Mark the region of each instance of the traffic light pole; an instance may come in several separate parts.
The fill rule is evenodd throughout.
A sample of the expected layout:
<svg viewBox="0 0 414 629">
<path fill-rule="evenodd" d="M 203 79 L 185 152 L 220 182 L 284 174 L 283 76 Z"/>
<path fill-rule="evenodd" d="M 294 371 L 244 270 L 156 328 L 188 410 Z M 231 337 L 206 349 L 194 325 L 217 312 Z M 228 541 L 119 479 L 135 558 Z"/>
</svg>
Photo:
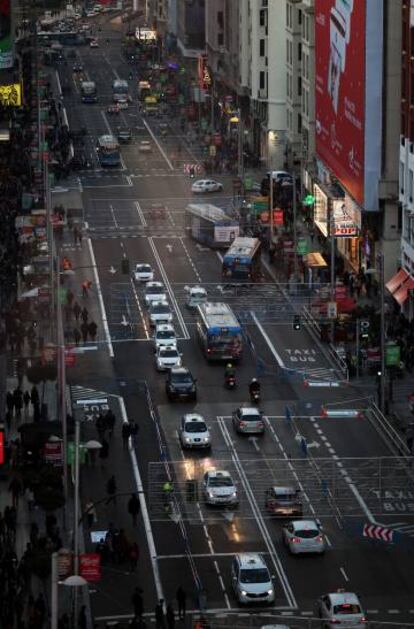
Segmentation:
<svg viewBox="0 0 414 629">
<path fill-rule="evenodd" d="M 273 213 L 274 198 L 273 189 L 273 182 L 272 173 L 270 174 L 269 183 L 269 227 L 269 251 L 273 246 L 273 228 L 274 230 Z"/>
</svg>

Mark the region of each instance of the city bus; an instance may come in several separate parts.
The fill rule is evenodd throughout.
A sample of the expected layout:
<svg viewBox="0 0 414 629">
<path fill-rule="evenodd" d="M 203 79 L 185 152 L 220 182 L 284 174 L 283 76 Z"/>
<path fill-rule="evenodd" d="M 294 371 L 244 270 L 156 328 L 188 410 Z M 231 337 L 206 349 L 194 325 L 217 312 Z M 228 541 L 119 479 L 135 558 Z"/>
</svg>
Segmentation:
<svg viewBox="0 0 414 629">
<path fill-rule="evenodd" d="M 93 103 L 97 101 L 97 90 L 95 82 L 91 81 L 81 81 L 81 98 L 82 102 L 87 103 Z"/>
<path fill-rule="evenodd" d="M 97 149 L 98 157 L 100 165 L 104 167 L 109 166 L 119 166 L 121 162 L 119 144 L 116 138 L 112 135 L 103 135 L 98 138 L 97 145 Z"/>
<path fill-rule="evenodd" d="M 117 79 L 113 81 L 112 89 L 113 91 L 113 99 L 115 103 L 128 103 L 129 99 L 129 85 L 127 80 Z"/>
<path fill-rule="evenodd" d="M 84 35 L 80 33 L 72 31 L 61 32 L 59 31 L 41 31 L 37 33 L 37 38 L 40 45 L 44 45 L 48 46 L 55 42 L 56 42 L 62 45 L 75 46 L 86 43 L 86 39 Z"/>
<path fill-rule="evenodd" d="M 198 314 L 197 321 L 197 333 L 199 342 L 202 350 L 207 360 L 212 361 L 237 361 L 241 359 L 242 355 L 243 346 L 241 325 L 229 306 L 224 303 L 218 303 L 206 302 L 197 307 Z"/>
<path fill-rule="evenodd" d="M 237 237 L 230 246 L 223 259 L 222 268 L 222 276 L 227 280 L 256 281 L 260 279 L 261 275 L 261 243 L 258 238 L 242 237 Z"/>
<path fill-rule="evenodd" d="M 194 239 L 213 248 L 227 248 L 239 234 L 239 224 L 237 220 L 232 219 L 220 208 L 211 204 L 206 203 L 204 204 L 189 204 L 186 209 L 185 216 L 186 227 Z"/>
</svg>

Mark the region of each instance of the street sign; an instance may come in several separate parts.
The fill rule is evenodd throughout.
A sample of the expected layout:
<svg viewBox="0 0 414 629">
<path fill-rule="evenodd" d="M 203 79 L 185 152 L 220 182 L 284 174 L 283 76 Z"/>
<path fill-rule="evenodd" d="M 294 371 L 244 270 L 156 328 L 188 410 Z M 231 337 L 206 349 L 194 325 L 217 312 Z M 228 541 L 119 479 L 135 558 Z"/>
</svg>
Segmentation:
<svg viewBox="0 0 414 629">
<path fill-rule="evenodd" d="M 216 146 L 214 145 L 210 145 L 209 148 L 209 154 L 211 157 L 215 157 L 217 152 Z"/>
<path fill-rule="evenodd" d="M 300 255 L 306 255 L 308 252 L 308 244 L 306 239 L 304 238 L 299 238 L 297 242 L 297 253 Z"/>
<path fill-rule="evenodd" d="M 380 526 L 372 524 L 364 524 L 363 529 L 363 537 L 368 537 L 370 538 L 388 542 L 393 542 L 393 535 L 394 531 L 385 527 Z"/>
<path fill-rule="evenodd" d="M 252 189 L 254 184 L 254 181 L 252 177 L 245 177 L 244 182 L 245 191 L 246 190 L 248 191 Z"/>
<path fill-rule="evenodd" d="M 313 205 L 315 202 L 315 198 L 313 195 L 309 194 L 307 195 L 306 195 L 302 202 L 303 205 L 308 206 L 308 207 Z"/>
<path fill-rule="evenodd" d="M 385 346 L 385 361 L 386 367 L 400 367 L 400 345 L 390 344 Z"/>
<path fill-rule="evenodd" d="M 323 407 L 321 409 L 321 418 L 363 418 L 363 411 L 356 409 L 342 409 L 334 408 L 336 409 Z"/>
<path fill-rule="evenodd" d="M 96 553 L 84 553 L 79 555 L 79 575 L 89 582 L 99 582 L 101 579 L 101 558 L 100 554 Z"/>
<path fill-rule="evenodd" d="M 327 318 L 330 319 L 336 319 L 337 317 L 337 303 L 333 301 L 327 303 Z"/>
</svg>

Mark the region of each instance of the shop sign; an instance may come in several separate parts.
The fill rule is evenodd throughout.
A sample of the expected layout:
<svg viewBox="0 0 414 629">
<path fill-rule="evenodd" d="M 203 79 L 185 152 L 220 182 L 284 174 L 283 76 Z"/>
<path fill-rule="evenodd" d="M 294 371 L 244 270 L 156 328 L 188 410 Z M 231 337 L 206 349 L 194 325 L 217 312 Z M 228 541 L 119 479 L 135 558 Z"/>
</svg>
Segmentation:
<svg viewBox="0 0 414 629">
<path fill-rule="evenodd" d="M 252 177 L 245 177 L 244 182 L 244 186 L 246 191 L 252 190 L 254 183 L 254 181 Z"/>
<path fill-rule="evenodd" d="M 337 303 L 333 301 L 327 303 L 327 318 L 330 319 L 336 319 L 337 317 Z"/>
<path fill-rule="evenodd" d="M 75 465 L 75 451 L 76 447 L 74 442 L 69 442 L 67 445 L 67 465 Z M 79 446 L 79 462 L 82 466 L 86 461 L 87 449 L 82 442 Z"/>
<path fill-rule="evenodd" d="M 75 366 L 76 362 L 76 355 L 73 350 L 73 347 L 69 348 L 65 348 L 65 364 L 67 367 L 71 367 Z"/>
<path fill-rule="evenodd" d="M 217 146 L 211 145 L 209 148 L 209 154 L 211 157 L 215 157 L 217 152 L 216 147 Z"/>
<path fill-rule="evenodd" d="M 344 199 L 332 199 L 333 227 L 333 235 L 336 237 L 354 237 L 358 235 L 359 227 L 352 207 L 347 204 Z"/>
<path fill-rule="evenodd" d="M 280 226 L 284 224 L 284 214 L 283 210 L 278 209 L 274 209 L 276 210 L 273 210 L 273 225 L 275 225 Z M 269 221 L 270 213 L 269 211 L 265 211 L 260 214 L 260 219 L 262 223 L 268 223 Z"/>
<path fill-rule="evenodd" d="M 297 245 L 297 253 L 300 255 L 306 255 L 308 252 L 308 244 L 305 238 L 298 238 Z"/>
<path fill-rule="evenodd" d="M 21 98 L 21 85 L 17 83 L 16 84 L 0 85 L 0 102 L 2 106 L 20 107 L 22 103 Z"/>
<path fill-rule="evenodd" d="M 328 197 L 316 183 L 314 186 L 314 196 L 315 200 L 314 207 L 314 221 L 316 225 L 323 235 L 326 237 L 328 236 Z"/>
<path fill-rule="evenodd" d="M 210 88 L 212 81 L 210 71 L 207 65 L 207 55 L 199 55 L 198 60 L 198 81 L 200 89 L 204 90 L 208 90 Z"/>
<path fill-rule="evenodd" d="M 385 359 L 386 367 L 400 367 L 400 346 L 396 345 L 386 345 L 385 350 Z"/>
<path fill-rule="evenodd" d="M 0 69 L 5 69 L 13 67 L 14 62 L 13 57 L 13 42 L 12 29 L 11 6 L 11 0 L 3 0 L 0 4 L 0 22 L 1 26 L 0 31 Z M 9 103 L 11 105 L 16 106 L 16 103 Z"/>
<path fill-rule="evenodd" d="M 57 570 L 59 579 L 62 580 L 71 575 L 73 571 L 72 567 L 72 563 L 73 555 L 71 551 L 67 549 L 60 549 L 58 553 L 57 566 Z"/>
<path fill-rule="evenodd" d="M 89 582 L 99 582 L 101 579 L 101 557 L 99 553 L 84 553 L 79 555 L 79 575 Z"/>
<path fill-rule="evenodd" d="M 63 456 L 62 441 L 47 441 L 44 446 L 44 458 L 45 462 L 57 467 L 61 466 L 63 461 Z"/>
</svg>

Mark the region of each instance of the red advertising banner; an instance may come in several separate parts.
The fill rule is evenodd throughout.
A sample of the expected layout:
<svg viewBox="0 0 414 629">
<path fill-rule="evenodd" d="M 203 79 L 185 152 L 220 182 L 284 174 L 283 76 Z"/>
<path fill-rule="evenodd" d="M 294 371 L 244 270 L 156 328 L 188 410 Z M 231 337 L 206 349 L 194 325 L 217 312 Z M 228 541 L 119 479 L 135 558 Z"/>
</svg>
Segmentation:
<svg viewBox="0 0 414 629">
<path fill-rule="evenodd" d="M 61 466 L 63 462 L 63 453 L 62 442 L 58 441 L 57 442 L 53 441 L 47 441 L 44 446 L 44 459 L 47 463 L 51 463 L 53 465 L 57 467 Z"/>
<path fill-rule="evenodd" d="M 79 573 L 86 581 L 91 582 L 96 582 L 100 581 L 101 577 L 101 556 L 97 553 L 85 553 L 79 555 Z"/>
<path fill-rule="evenodd" d="M 364 180 L 365 102 L 365 47 L 366 25 L 366 0 L 315 0 L 315 52 L 316 94 L 315 98 L 316 122 L 316 148 L 317 154 L 359 204 L 364 205 Z"/>
<path fill-rule="evenodd" d="M 207 65 L 207 55 L 199 55 L 198 60 L 198 82 L 200 89 L 204 90 L 208 90 L 210 88 L 212 81 L 211 75 Z"/>
<path fill-rule="evenodd" d="M 0 465 L 4 464 L 5 460 L 4 451 L 4 431 L 2 430 L 0 430 Z"/>
</svg>

